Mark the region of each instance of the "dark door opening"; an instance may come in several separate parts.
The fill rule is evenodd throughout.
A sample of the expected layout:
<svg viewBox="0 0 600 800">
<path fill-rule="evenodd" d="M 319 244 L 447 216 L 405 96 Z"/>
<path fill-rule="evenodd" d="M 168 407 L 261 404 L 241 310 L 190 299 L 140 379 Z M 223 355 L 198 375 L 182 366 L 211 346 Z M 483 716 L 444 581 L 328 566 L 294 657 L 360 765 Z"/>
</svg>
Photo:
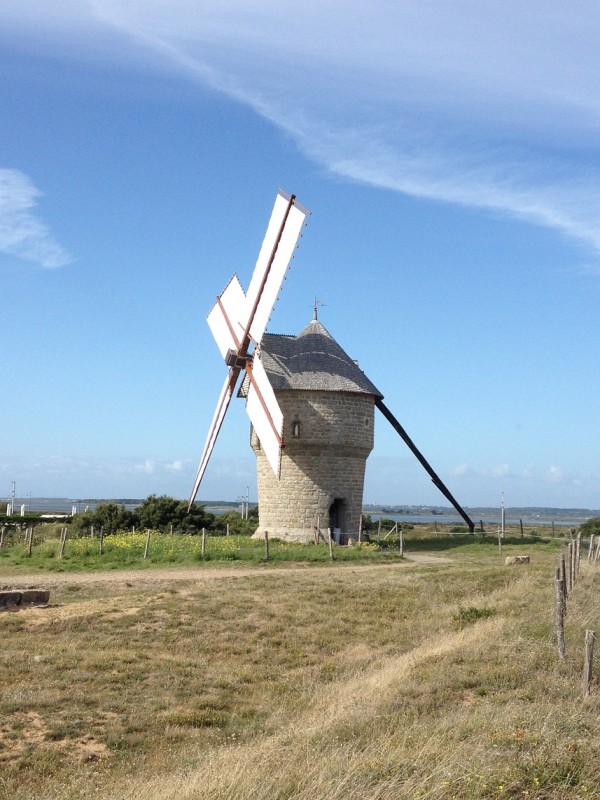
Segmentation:
<svg viewBox="0 0 600 800">
<path fill-rule="evenodd" d="M 343 499 L 335 498 L 329 509 L 329 527 L 334 535 L 335 539 L 337 531 L 336 541 L 339 541 L 339 536 L 344 526 L 344 520 L 345 504 Z"/>
</svg>

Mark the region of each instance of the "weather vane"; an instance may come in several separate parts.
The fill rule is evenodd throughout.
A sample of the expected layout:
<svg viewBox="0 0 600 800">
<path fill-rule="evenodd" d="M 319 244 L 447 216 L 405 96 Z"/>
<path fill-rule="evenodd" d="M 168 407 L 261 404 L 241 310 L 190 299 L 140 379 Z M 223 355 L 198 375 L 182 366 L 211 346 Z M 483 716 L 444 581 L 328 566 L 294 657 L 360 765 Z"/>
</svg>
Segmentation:
<svg viewBox="0 0 600 800">
<path fill-rule="evenodd" d="M 318 307 L 321 306 L 325 306 L 325 304 L 320 301 L 316 296 L 315 299 L 313 307 L 313 320 L 318 320 Z"/>
</svg>

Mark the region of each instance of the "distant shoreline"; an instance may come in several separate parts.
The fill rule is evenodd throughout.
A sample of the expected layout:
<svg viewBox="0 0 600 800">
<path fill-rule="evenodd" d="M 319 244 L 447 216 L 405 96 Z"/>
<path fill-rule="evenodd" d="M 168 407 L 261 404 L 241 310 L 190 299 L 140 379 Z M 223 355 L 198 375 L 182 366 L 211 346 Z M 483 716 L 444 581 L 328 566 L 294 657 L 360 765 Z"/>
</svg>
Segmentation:
<svg viewBox="0 0 600 800">
<path fill-rule="evenodd" d="M 112 502 L 133 510 L 145 500 L 136 498 L 92 498 L 82 499 L 39 497 L 15 498 L 15 515 L 19 515 L 22 504 L 29 511 L 36 513 L 71 513 L 74 507 L 77 514 L 88 509 L 93 510 L 99 503 Z M 444 506 L 373 504 L 363 504 L 363 512 L 377 518 L 381 517 L 408 521 L 463 523 L 454 508 Z M 505 521 L 536 523 L 550 523 L 554 521 L 558 523 L 578 525 L 592 517 L 600 517 L 600 509 L 527 506 L 525 507 L 505 507 Z M 472 507 L 464 506 L 465 511 L 476 523 L 481 520 L 493 524 L 500 519 L 501 511 L 499 507 Z M 238 510 L 242 504 L 237 501 L 215 500 L 198 501 L 211 513 L 222 513 L 229 510 Z M 6 505 L 13 498 L 5 498 L 1 502 Z M 256 505 L 256 501 L 250 500 L 250 506 Z"/>
</svg>

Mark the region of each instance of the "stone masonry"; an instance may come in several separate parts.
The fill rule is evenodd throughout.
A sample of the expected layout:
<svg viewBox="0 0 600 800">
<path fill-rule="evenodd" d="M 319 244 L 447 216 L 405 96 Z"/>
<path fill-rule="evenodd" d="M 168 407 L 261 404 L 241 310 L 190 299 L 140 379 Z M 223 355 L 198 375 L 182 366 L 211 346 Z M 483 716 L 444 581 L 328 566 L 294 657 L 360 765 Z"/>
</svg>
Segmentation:
<svg viewBox="0 0 600 800">
<path fill-rule="evenodd" d="M 340 392 L 319 392 L 297 391 L 277 393 L 277 398 L 284 415 L 284 447 L 282 451 L 280 478 L 276 477 L 262 451 L 256 434 L 252 431 L 251 442 L 257 461 L 260 526 L 254 536 L 263 537 L 266 529 L 272 537 L 301 541 L 314 541 L 314 525 L 326 531 L 330 523 L 330 508 L 337 499 L 339 511 L 338 526 L 344 534 L 357 535 L 362 504 L 366 460 L 373 447 L 374 397 Z"/>
</svg>

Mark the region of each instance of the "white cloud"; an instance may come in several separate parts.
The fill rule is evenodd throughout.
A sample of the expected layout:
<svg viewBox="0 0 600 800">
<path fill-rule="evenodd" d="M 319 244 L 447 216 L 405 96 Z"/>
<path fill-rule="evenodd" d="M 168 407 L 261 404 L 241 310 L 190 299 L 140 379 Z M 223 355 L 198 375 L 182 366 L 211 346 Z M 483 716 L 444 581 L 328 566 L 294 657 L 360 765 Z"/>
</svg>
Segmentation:
<svg viewBox="0 0 600 800">
<path fill-rule="evenodd" d="M 72 259 L 65 249 L 55 240 L 46 226 L 36 215 L 34 211 L 41 193 L 27 176 L 18 170 L 8 169 L 0 169 L 0 252 L 33 262 L 47 268 L 56 268 L 70 263 Z"/>
<path fill-rule="evenodd" d="M 153 474 L 156 470 L 156 462 L 150 459 L 146 459 L 141 463 L 136 465 L 135 468 L 136 471 L 148 474 Z"/>
<path fill-rule="evenodd" d="M 492 210 L 561 232 L 600 252 L 599 140 L 600 116 L 600 8 L 585 1 L 537 0 L 476 3 L 471 0 L 406 0 L 400 4 L 382 0 L 354 6 L 350 15 L 343 0 L 305 0 L 300 14 L 295 6 L 270 0 L 258 4 L 243 0 L 93 0 L 87 5 L 68 0 L 48 12 L 33 0 L 10 0 L 0 8 L 0 27 L 35 38 L 37 46 L 61 36 L 61 50 L 82 51 L 88 44 L 96 59 L 121 49 L 123 58 L 137 56 L 142 63 L 158 62 L 246 104 L 289 134 L 306 155 L 336 175 L 424 198 Z"/>
<path fill-rule="evenodd" d="M 284 5 L 266 1 L 259 6 L 240 0 L 225 4 L 187 0 L 121 3 L 116 0 L 97 0 L 94 7 L 99 20 L 151 48 L 189 75 L 249 105 L 290 134 L 306 154 L 340 176 L 425 198 L 499 211 L 562 232 L 600 250 L 600 202 L 598 198 L 597 135 L 600 124 L 600 58 L 597 43 L 600 32 L 600 13 L 585 3 L 533 2 L 525 8 L 515 0 L 481 6 L 470 1 L 391 4 L 382 0 L 346 12 L 341 0 L 322 3 L 307 1 L 300 16 Z"/>
</svg>

